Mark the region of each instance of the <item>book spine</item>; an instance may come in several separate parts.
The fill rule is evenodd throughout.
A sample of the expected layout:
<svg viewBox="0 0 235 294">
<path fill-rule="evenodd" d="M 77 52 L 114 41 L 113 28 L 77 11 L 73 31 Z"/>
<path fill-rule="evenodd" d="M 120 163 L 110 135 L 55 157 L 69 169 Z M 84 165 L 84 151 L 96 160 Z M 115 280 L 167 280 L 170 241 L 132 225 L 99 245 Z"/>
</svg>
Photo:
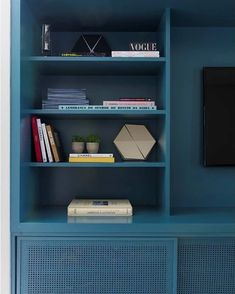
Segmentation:
<svg viewBox="0 0 235 294">
<path fill-rule="evenodd" d="M 53 159 L 50 146 L 47 132 L 46 128 L 45 123 L 42 123 L 42 128 L 45 144 L 47 153 L 49 162 L 53 162 Z"/>
<path fill-rule="evenodd" d="M 153 101 L 103 101 L 103 105 L 106 106 L 155 106 L 155 102 Z"/>
<path fill-rule="evenodd" d="M 81 57 L 82 55 L 81 54 L 71 53 L 62 53 L 61 56 L 64 57 Z"/>
<path fill-rule="evenodd" d="M 155 110 L 158 108 L 155 106 L 110 106 L 110 110 Z"/>
<path fill-rule="evenodd" d="M 54 134 L 54 138 L 55 144 L 57 148 L 58 156 L 60 160 L 60 162 L 63 158 L 63 155 L 61 143 L 59 135 L 59 133 L 55 131 L 52 133 Z"/>
<path fill-rule="evenodd" d="M 39 137 L 40 144 L 42 156 L 42 160 L 43 162 L 47 162 L 46 152 L 45 147 L 43 136 L 42 126 L 41 123 L 41 119 L 39 118 L 35 119 L 37 120 L 37 124 Z"/>
<path fill-rule="evenodd" d="M 46 125 L 46 129 L 48 134 L 49 141 L 51 146 L 52 151 L 55 161 L 55 162 L 59 162 L 60 160 L 57 149 L 54 138 L 52 129 L 50 125 Z"/>
<path fill-rule="evenodd" d="M 151 101 L 151 98 L 119 98 L 119 101 Z"/>
<path fill-rule="evenodd" d="M 114 157 L 89 157 L 91 158 L 87 157 L 85 158 L 79 157 L 69 157 L 69 162 L 72 163 L 114 163 L 115 161 Z"/>
<path fill-rule="evenodd" d="M 108 110 L 111 108 L 107 107 L 106 107 L 102 105 L 74 105 L 70 104 L 72 105 L 59 105 L 58 108 L 60 110 Z"/>
<path fill-rule="evenodd" d="M 112 158 L 113 156 L 113 154 L 109 153 L 111 154 L 106 153 L 108 154 L 100 153 L 93 154 L 85 153 L 71 153 L 70 152 L 69 157 L 78 158 L 98 158 L 96 157 Z"/>
<path fill-rule="evenodd" d="M 68 208 L 68 211 L 67 209 L 68 216 L 131 216 L 132 214 L 132 209 L 121 208 L 109 209 L 98 209 L 80 208 Z"/>
<path fill-rule="evenodd" d="M 58 108 L 60 110 L 75 110 L 73 111 L 82 110 L 90 110 L 94 111 L 105 110 L 156 110 L 157 108 L 157 106 L 112 106 L 94 105 L 90 106 L 86 105 L 82 106 L 76 105 L 59 105 Z"/>
<path fill-rule="evenodd" d="M 158 51 L 112 51 L 111 55 L 113 56 L 111 57 L 160 57 L 160 52 Z"/>
<path fill-rule="evenodd" d="M 36 117 L 32 117 L 31 120 L 32 131 L 34 144 L 35 153 L 36 157 L 36 161 L 38 162 L 42 162 L 42 156 L 40 144 L 38 130 L 37 123 L 36 119 L 37 119 Z"/>
</svg>

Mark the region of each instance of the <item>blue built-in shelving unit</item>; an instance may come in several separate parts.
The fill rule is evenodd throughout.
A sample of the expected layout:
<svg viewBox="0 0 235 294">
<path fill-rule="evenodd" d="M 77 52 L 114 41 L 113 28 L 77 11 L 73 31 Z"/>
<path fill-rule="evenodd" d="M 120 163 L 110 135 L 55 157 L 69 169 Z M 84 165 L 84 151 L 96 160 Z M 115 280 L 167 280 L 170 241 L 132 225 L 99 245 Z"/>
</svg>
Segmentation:
<svg viewBox="0 0 235 294">
<path fill-rule="evenodd" d="M 18 139 L 21 143 L 19 174 L 21 175 L 19 183 L 24 193 L 19 193 L 16 223 L 23 227 L 30 221 L 29 215 L 42 211 L 43 207 L 48 210 L 52 209 L 56 206 L 61 205 L 66 213 L 67 204 L 75 197 L 92 197 L 90 196 L 105 198 L 126 197 L 131 199 L 134 207 L 149 206 L 164 215 L 170 215 L 170 190 L 169 186 L 170 168 L 170 86 L 170 13 L 167 9 L 158 20 L 155 30 L 144 33 L 122 31 L 118 32 L 102 32 L 110 43 L 113 50 L 122 48 L 126 50 L 131 39 L 135 38 L 139 40 L 146 38 L 150 41 L 156 41 L 159 45 L 162 57 L 158 58 L 123 58 L 101 57 L 63 57 L 59 56 L 64 50 L 61 39 L 69 39 L 68 43 L 74 43 L 82 31 L 78 24 L 70 33 L 65 26 L 65 31 L 56 28 L 56 22 L 52 34 L 53 46 L 57 51 L 56 56 L 39 56 L 40 40 L 40 34 L 37 39 L 38 45 L 27 49 L 28 39 L 25 34 L 29 33 L 28 21 L 34 23 L 36 37 L 41 24 L 30 14 L 35 12 L 29 12 L 29 8 L 23 8 L 27 1 L 22 6 L 22 12 L 25 17 L 21 17 L 21 54 L 18 61 L 21 63 L 19 79 L 21 88 L 20 93 L 19 106 L 16 111 L 20 119 L 21 130 Z M 36 115 L 44 121 L 49 122 L 59 130 L 64 151 L 67 156 L 71 151 L 71 138 L 74 133 L 97 133 L 102 137 L 101 151 L 114 153 L 117 160 L 114 164 L 72 164 L 67 162 L 55 163 L 36 163 L 32 147 L 30 120 L 32 115 Z M 158 107 L 157 111 L 73 111 L 45 110 L 41 109 L 41 101 L 46 93 L 46 88 L 58 85 L 63 88 L 68 86 L 86 88 L 91 104 L 101 104 L 103 99 L 112 97 L 129 96 L 149 96 L 154 98 Z M 121 128 L 126 123 L 141 123 L 146 125 L 158 142 L 147 160 L 142 162 L 123 161 L 115 148 L 113 141 Z M 54 195 L 54 185 L 60 192 L 60 202 Z M 115 169 L 115 176 L 106 171 L 107 167 Z M 66 232 L 70 231 L 71 226 L 68 222 Z M 79 182 L 79 178 L 86 182 L 86 186 Z M 18 123 L 14 131 L 19 134 Z M 91 174 L 86 172 L 87 168 L 92 169 Z M 29 178 L 31 185 L 25 185 Z M 127 187 L 130 179 L 131 188 Z M 131 167 L 132 176 L 128 174 Z M 44 231 L 49 228 L 46 223 Z"/>
<path fill-rule="evenodd" d="M 68 0 L 54 1 L 12 0 L 11 105 L 11 227 L 12 249 L 12 294 L 93 294 L 154 294 L 235 294 L 235 201 L 234 168 L 203 168 L 201 159 L 202 149 L 202 90 L 201 70 L 203 66 L 235 66 L 234 26 L 226 21 L 228 16 L 219 19 L 210 14 L 190 18 L 193 8 L 182 0 L 172 10 L 158 1 L 141 2 L 128 0 L 124 3 L 92 0 L 88 2 Z M 56 163 L 41 163 L 35 162 L 31 129 L 31 116 L 37 116 L 59 130 L 64 153 L 68 155 L 71 151 L 71 136 L 77 133 L 84 135 L 97 132 L 102 139 L 100 152 L 115 153 L 116 163 L 88 163 L 72 164 L 67 161 Z M 84 87 L 92 104 L 101 104 L 103 100 L 122 96 L 151 97 L 156 101 L 157 111 L 66 111 L 41 109 L 41 100 L 45 98 L 47 87 Z M 81 33 L 102 33 L 113 50 L 128 50 L 129 41 L 146 41 L 157 42 L 161 58 L 64 57 L 60 53 L 70 51 Z M 158 141 L 146 161 L 123 161 L 112 142 L 125 123 L 144 124 Z M 74 197 L 89 198 L 128 198 L 133 206 L 134 213 L 133 217 L 67 218 L 67 206 Z M 50 23 L 52 27 L 52 56 L 41 56 L 41 27 L 42 23 Z M 217 28 L 221 20 L 227 27 Z M 218 34 L 224 39 L 218 44 Z M 182 7 L 187 15 L 183 18 Z"/>
</svg>

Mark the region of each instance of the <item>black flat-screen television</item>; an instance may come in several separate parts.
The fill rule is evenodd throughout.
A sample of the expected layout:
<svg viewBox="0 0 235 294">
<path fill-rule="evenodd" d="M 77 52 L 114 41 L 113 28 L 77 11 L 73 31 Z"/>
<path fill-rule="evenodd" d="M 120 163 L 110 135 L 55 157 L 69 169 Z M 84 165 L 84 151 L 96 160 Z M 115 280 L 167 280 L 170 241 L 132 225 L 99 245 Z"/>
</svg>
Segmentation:
<svg viewBox="0 0 235 294">
<path fill-rule="evenodd" d="M 205 67 L 203 70 L 203 100 L 204 122 L 203 126 L 204 132 L 204 166 L 235 166 L 235 67 Z"/>
</svg>

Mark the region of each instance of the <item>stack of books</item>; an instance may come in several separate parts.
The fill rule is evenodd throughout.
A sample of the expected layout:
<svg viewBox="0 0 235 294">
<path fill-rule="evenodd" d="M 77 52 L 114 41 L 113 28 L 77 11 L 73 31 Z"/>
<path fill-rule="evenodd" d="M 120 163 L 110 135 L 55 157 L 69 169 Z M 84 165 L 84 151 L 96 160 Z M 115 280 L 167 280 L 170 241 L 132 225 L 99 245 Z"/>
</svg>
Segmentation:
<svg viewBox="0 0 235 294">
<path fill-rule="evenodd" d="M 47 99 L 43 100 L 42 101 L 42 109 L 59 109 L 59 106 L 68 105 L 88 105 L 89 101 L 86 97 L 86 91 L 85 89 L 71 88 L 66 89 L 58 88 L 48 88 L 47 97 Z"/>
<path fill-rule="evenodd" d="M 130 98 L 126 97 L 128 98 L 119 98 L 119 100 L 109 100 L 103 101 L 103 106 L 108 107 L 116 108 L 118 110 L 156 110 L 157 108 L 154 101 L 149 98 Z"/>
<path fill-rule="evenodd" d="M 60 162 L 62 159 L 61 145 L 60 142 L 58 132 L 55 131 L 51 125 L 47 125 L 44 123 L 42 123 L 40 118 L 33 116 L 31 119 L 32 132 L 33 140 L 34 144 L 35 156 L 37 162 Z"/>
<path fill-rule="evenodd" d="M 114 163 L 115 161 L 115 159 L 112 153 L 98 153 L 94 154 L 86 153 L 72 153 L 70 154 L 69 155 L 69 162 L 72 163 Z"/>
<path fill-rule="evenodd" d="M 67 208 L 67 212 L 68 216 L 74 216 L 72 217 L 83 216 L 132 216 L 133 212 L 132 206 L 129 200 L 125 199 L 121 200 L 99 199 L 73 199 Z"/>
</svg>

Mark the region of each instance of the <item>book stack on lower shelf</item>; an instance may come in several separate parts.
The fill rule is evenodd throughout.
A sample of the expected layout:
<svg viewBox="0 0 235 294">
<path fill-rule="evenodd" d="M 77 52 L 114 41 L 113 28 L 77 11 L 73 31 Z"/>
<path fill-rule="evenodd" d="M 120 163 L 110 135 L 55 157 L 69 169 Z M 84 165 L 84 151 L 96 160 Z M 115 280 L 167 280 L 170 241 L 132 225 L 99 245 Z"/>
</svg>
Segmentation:
<svg viewBox="0 0 235 294">
<path fill-rule="evenodd" d="M 115 161 L 115 159 L 112 153 L 96 153 L 92 154 L 88 153 L 72 153 L 70 154 L 69 155 L 69 162 L 72 163 L 114 163 Z"/>
<path fill-rule="evenodd" d="M 68 216 L 72 217 L 83 216 L 132 216 L 133 212 L 132 206 L 128 199 L 123 199 L 114 200 L 106 199 L 73 199 L 69 205 L 67 209 L 67 212 Z"/>
<path fill-rule="evenodd" d="M 58 132 L 55 131 L 51 125 L 47 125 L 44 123 L 42 123 L 40 118 L 34 116 L 31 119 L 32 131 L 34 146 L 35 153 L 35 157 L 37 162 L 59 162 L 63 159 L 62 158 L 61 146 L 59 137 Z"/>
</svg>

